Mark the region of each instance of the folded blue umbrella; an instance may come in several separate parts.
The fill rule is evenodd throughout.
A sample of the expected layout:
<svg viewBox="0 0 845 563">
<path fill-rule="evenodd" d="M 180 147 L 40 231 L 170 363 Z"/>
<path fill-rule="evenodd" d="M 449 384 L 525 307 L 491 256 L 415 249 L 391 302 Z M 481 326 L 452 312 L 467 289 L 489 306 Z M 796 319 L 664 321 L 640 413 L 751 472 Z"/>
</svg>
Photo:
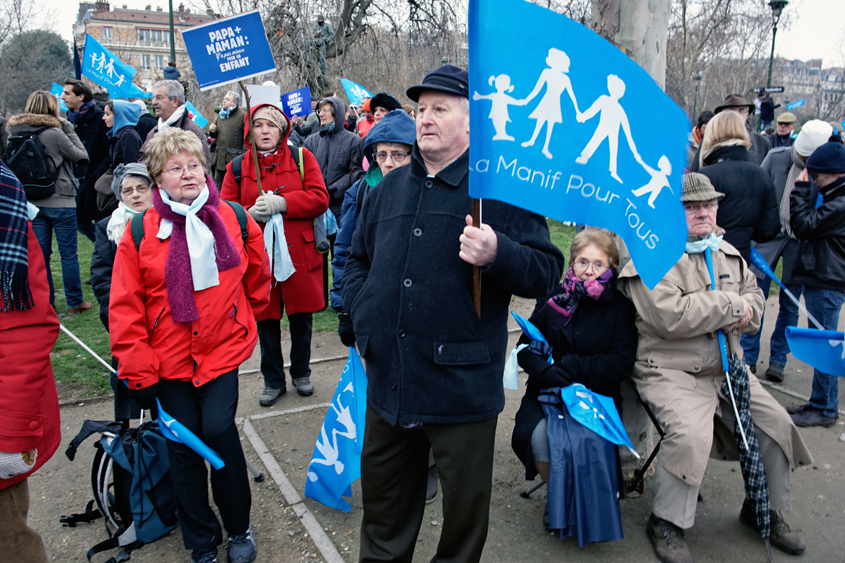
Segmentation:
<svg viewBox="0 0 845 563">
<path fill-rule="evenodd" d="M 574 420 L 614 444 L 628 447 L 636 458 L 640 457 L 634 449 L 619 415 L 618 411 L 612 398 L 598 394 L 579 383 L 575 383 L 566 387 L 561 388 L 561 396 L 568 411 Z"/>
<path fill-rule="evenodd" d="M 221 457 L 181 423 L 166 413 L 157 398 L 159 420 L 158 421 L 161 432 L 164 437 L 175 442 L 184 444 L 210 463 L 215 470 L 219 470 L 223 468 L 225 464 Z"/>
<path fill-rule="evenodd" d="M 798 359 L 826 374 L 845 377 L 845 333 L 835 331 L 804 328 L 788 326 L 786 330 L 787 341 L 793 355 Z"/>
</svg>

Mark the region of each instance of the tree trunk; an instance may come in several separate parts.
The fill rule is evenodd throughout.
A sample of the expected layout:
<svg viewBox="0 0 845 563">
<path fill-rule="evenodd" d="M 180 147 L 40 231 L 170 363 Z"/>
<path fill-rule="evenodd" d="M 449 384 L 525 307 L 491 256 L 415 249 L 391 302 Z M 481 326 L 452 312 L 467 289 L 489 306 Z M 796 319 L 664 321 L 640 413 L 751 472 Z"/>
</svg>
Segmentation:
<svg viewBox="0 0 845 563">
<path fill-rule="evenodd" d="M 671 8 L 671 0 L 591 0 L 593 30 L 610 41 L 648 72 L 661 88 L 665 88 L 666 64 L 666 49 Z M 626 449 L 620 447 L 620 456 L 624 481 L 628 481 L 639 466 L 645 461 L 655 444 L 655 430 L 640 401 L 632 382 L 628 381 L 622 387 L 623 408 L 622 419 L 634 446 L 641 457 L 639 461 Z M 648 472 L 653 475 L 654 463 Z"/>
</svg>

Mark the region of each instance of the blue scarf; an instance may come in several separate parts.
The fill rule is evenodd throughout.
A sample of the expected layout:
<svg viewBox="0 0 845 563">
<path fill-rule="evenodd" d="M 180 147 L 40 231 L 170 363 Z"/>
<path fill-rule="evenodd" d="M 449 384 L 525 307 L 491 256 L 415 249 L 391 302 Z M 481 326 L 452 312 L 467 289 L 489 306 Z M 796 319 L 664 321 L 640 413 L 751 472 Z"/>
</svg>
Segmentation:
<svg viewBox="0 0 845 563">
<path fill-rule="evenodd" d="M 84 103 L 80 106 L 79 111 L 76 112 L 68 110 L 67 115 L 67 119 L 72 123 L 76 123 L 85 119 L 87 113 L 94 105 L 94 101 L 89 101 Z"/>
<path fill-rule="evenodd" d="M 222 108 L 219 113 L 219 115 L 222 119 L 226 119 L 230 116 L 231 110 L 234 108 Z"/>
<path fill-rule="evenodd" d="M 335 124 L 334 120 L 326 125 L 321 127 L 320 135 L 323 136 L 330 135 L 334 132 L 335 128 Z"/>
<path fill-rule="evenodd" d="M 685 252 L 691 254 L 696 254 L 703 253 L 708 247 L 713 251 L 718 251 L 724 235 L 715 236 L 712 232 L 706 238 L 692 242 L 687 242 L 686 245 Z"/>
</svg>

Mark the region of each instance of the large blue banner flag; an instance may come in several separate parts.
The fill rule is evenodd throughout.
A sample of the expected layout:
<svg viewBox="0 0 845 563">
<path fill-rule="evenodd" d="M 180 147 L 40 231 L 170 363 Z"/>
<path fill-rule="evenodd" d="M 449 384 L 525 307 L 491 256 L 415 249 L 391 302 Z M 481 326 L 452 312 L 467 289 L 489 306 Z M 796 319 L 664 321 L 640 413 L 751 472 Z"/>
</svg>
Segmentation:
<svg viewBox="0 0 845 563">
<path fill-rule="evenodd" d="M 347 97 L 351 105 L 359 105 L 364 98 L 367 97 L 373 98 L 373 94 L 366 90 L 363 86 L 345 78 L 341 78 L 340 81 L 347 95 Z"/>
<path fill-rule="evenodd" d="M 359 478 L 361 473 L 360 461 L 363 442 L 365 423 L 367 378 L 360 358 L 355 348 L 351 347 L 347 361 L 322 427 L 309 465 L 304 495 L 328 506 L 349 512 L 352 506 L 341 497 L 352 497 L 351 484 Z"/>
<path fill-rule="evenodd" d="M 110 97 L 114 99 L 127 98 L 148 98 L 152 95 L 146 92 L 132 82 L 136 72 L 135 68 L 122 62 L 117 57 L 90 35 L 86 35 L 82 67 L 82 74 L 107 89 Z"/>
<path fill-rule="evenodd" d="M 277 71 L 259 10 L 254 10 L 183 30 L 182 34 L 200 89 L 204 90 L 245 79 Z"/>
<path fill-rule="evenodd" d="M 603 38 L 566 17 L 522 0 L 469 0 L 469 22 L 470 140 L 470 196 L 495 199 L 556 219 L 611 229 L 624 239 L 643 282 L 652 289 L 683 254 L 687 234 L 686 221 L 680 197 L 690 123 L 685 114 L 636 63 Z M 555 33 L 537 33 L 537 21 L 546 29 Z"/>
</svg>

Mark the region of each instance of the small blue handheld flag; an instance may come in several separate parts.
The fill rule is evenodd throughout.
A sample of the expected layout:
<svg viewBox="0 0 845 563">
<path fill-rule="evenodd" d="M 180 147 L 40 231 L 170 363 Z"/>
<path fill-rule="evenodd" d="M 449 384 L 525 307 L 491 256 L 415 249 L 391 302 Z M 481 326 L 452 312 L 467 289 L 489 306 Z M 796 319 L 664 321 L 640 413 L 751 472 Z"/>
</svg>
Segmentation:
<svg viewBox="0 0 845 563">
<path fill-rule="evenodd" d="M 828 330 L 820 330 L 787 326 L 786 331 L 787 341 L 791 352 L 798 359 L 826 374 L 845 377 L 845 333 Z"/>
<path fill-rule="evenodd" d="M 158 419 L 159 427 L 163 436 L 170 440 L 186 445 L 199 455 L 208 461 L 215 470 L 219 470 L 223 468 L 225 464 L 221 457 L 201 440 L 191 431 L 164 411 L 157 399 L 159 417 Z"/>
<path fill-rule="evenodd" d="M 361 473 L 360 463 L 365 423 L 367 378 L 360 358 L 355 348 L 350 346 L 349 356 L 324 421 L 309 465 L 304 495 L 328 506 L 349 512 L 352 506 L 341 497 L 352 495 L 351 484 L 359 478 Z"/>
</svg>

